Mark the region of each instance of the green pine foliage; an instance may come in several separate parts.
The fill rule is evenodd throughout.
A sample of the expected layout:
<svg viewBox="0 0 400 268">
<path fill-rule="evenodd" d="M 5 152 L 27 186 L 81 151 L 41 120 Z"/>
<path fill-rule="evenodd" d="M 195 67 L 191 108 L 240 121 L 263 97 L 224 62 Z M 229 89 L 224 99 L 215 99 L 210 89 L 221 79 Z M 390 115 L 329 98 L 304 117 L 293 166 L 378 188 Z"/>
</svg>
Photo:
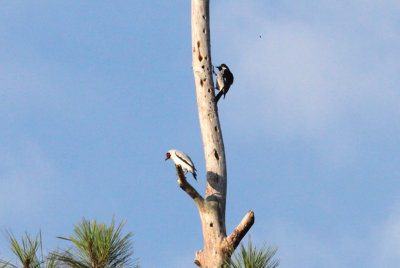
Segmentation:
<svg viewBox="0 0 400 268">
<path fill-rule="evenodd" d="M 122 230 L 125 222 L 116 225 L 114 219 L 113 219 L 109 227 L 104 223 L 97 223 L 96 220 L 89 221 L 84 218 L 81 222 L 74 227 L 74 236 L 64 237 L 60 237 L 58 238 L 72 242 L 71 248 L 61 253 L 54 253 L 53 256 L 55 256 L 57 260 L 67 267 L 76 268 L 119 268 L 138 267 L 137 261 L 132 260 L 133 250 L 131 239 L 132 233 L 122 236 Z"/>
<path fill-rule="evenodd" d="M 247 248 L 241 243 L 239 252 L 234 254 L 232 258 L 227 260 L 225 267 L 228 268 L 276 268 L 279 264 L 279 260 L 273 258 L 279 248 L 272 248 L 270 247 L 266 248 L 265 244 L 260 248 L 253 246 L 251 240 L 249 239 Z"/>
<path fill-rule="evenodd" d="M 33 237 L 27 233 L 22 237 L 20 243 L 16 238 L 10 231 L 6 231 L 6 236 L 9 241 L 9 247 L 20 263 L 23 268 L 54 268 L 59 267 L 57 261 L 54 257 L 50 256 L 47 258 L 43 258 L 42 241 L 41 233 L 40 230 L 36 237 Z M 6 261 L 0 260 L 0 268 L 16 268 L 20 266 L 12 264 L 11 261 Z"/>
</svg>

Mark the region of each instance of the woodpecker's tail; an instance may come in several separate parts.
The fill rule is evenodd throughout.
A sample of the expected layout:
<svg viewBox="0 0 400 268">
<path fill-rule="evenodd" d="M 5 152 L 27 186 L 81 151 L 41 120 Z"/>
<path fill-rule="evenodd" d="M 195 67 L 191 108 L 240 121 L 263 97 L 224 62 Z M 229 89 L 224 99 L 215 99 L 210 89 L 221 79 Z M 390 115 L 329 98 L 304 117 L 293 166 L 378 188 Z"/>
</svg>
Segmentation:
<svg viewBox="0 0 400 268">
<path fill-rule="evenodd" d="M 223 90 L 219 91 L 215 98 L 215 99 L 217 103 L 223 94 L 223 91 L 221 91 Z"/>
<path fill-rule="evenodd" d="M 195 170 L 192 174 L 195 180 L 197 181 L 197 175 Z"/>
</svg>

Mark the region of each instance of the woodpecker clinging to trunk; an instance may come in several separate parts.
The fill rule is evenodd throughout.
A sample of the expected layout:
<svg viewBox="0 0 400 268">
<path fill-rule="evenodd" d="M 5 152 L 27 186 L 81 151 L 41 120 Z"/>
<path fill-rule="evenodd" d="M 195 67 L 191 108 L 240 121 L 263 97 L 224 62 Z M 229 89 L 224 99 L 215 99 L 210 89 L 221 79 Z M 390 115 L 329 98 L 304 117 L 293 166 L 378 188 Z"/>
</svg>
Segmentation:
<svg viewBox="0 0 400 268">
<path fill-rule="evenodd" d="M 182 151 L 171 149 L 173 150 L 169 150 L 166 154 L 166 158 L 165 160 L 171 159 L 174 161 L 175 165 L 180 165 L 182 169 L 185 173 L 190 172 L 192 173 L 195 180 L 197 181 L 197 178 L 196 169 L 192 161 L 188 155 Z"/>
<path fill-rule="evenodd" d="M 216 89 L 220 91 L 216 96 L 216 102 L 218 102 L 218 101 L 223 94 L 224 98 L 234 80 L 234 78 L 231 72 L 226 64 L 222 64 L 219 66 L 217 66 L 219 72 L 217 75 L 217 87 Z"/>
</svg>

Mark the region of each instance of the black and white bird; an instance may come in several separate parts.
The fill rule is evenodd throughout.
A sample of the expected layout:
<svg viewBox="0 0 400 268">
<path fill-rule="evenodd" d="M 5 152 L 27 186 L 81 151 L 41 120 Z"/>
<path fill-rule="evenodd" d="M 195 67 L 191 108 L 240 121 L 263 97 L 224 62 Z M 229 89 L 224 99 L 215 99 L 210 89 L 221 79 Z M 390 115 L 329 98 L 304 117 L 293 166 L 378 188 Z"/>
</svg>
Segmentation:
<svg viewBox="0 0 400 268">
<path fill-rule="evenodd" d="M 165 160 L 171 159 L 174 161 L 175 165 L 179 165 L 181 166 L 183 171 L 187 174 L 187 172 L 191 172 L 195 180 L 197 181 L 197 176 L 196 171 L 197 171 L 191 159 L 187 154 L 182 151 L 173 149 L 170 149 L 166 154 L 166 158 Z"/>
<path fill-rule="evenodd" d="M 233 83 L 234 79 L 233 75 L 226 64 L 222 64 L 219 66 L 217 66 L 219 72 L 217 75 L 217 88 L 220 92 L 216 95 L 216 103 L 220 99 L 223 94 L 224 98 L 230 87 Z"/>
</svg>

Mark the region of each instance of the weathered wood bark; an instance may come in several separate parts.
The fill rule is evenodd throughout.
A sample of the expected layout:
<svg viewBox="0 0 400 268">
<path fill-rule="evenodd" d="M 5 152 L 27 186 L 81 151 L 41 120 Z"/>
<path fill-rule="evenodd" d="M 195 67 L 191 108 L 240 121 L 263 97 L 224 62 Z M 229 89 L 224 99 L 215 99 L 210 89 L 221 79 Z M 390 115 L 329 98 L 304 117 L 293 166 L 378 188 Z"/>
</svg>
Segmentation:
<svg viewBox="0 0 400 268">
<path fill-rule="evenodd" d="M 210 38 L 209 9 L 209 0 L 192 0 L 192 37 L 193 67 L 195 82 L 200 125 L 201 129 L 206 163 L 207 179 L 205 198 L 203 199 L 197 191 L 187 182 L 181 168 L 177 165 L 178 183 L 183 190 L 194 200 L 199 210 L 203 230 L 204 248 L 203 250 L 196 252 L 195 263 L 204 268 L 218 268 L 222 267 L 226 258 L 230 256 L 254 222 L 254 213 L 250 210 L 242 221 L 230 236 L 226 236 L 225 217 L 227 187 L 227 174 L 225 154 L 223 139 L 218 114 L 218 110 L 215 99 L 214 86 L 211 61 Z"/>
</svg>

